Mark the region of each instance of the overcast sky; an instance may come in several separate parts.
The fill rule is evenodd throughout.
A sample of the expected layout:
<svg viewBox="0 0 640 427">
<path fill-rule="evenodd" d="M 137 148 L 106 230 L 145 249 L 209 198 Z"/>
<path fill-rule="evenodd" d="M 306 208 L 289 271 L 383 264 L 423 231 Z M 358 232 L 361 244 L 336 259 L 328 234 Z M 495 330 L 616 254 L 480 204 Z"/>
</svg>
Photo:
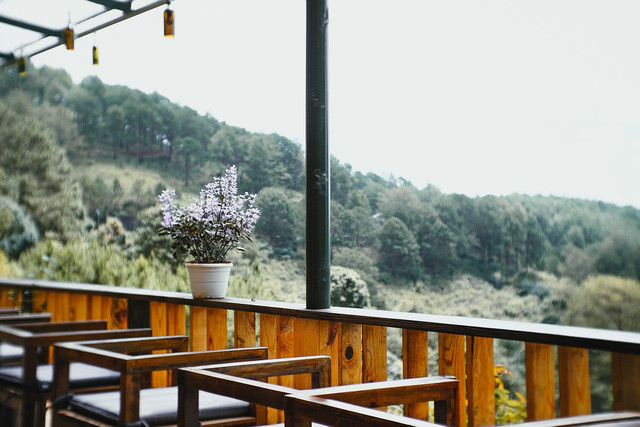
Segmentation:
<svg viewBox="0 0 640 427">
<path fill-rule="evenodd" d="M 420 189 L 431 183 L 447 193 L 508 195 L 515 192 L 595 199 L 640 208 L 640 2 L 636 0 L 531 0 L 525 1 L 329 0 L 329 120 L 331 153 L 358 171 L 405 177 Z M 32 59 L 35 65 L 65 68 L 78 83 L 87 75 L 96 75 L 108 84 L 122 84 L 148 92 L 158 91 L 173 101 L 213 115 L 218 120 L 256 132 L 278 133 L 304 145 L 305 7 L 304 0 L 174 0 L 176 38 L 162 38 L 162 7 L 78 41 L 72 53 L 60 47 Z M 0 0 L 0 14 L 29 20 L 59 28 L 67 24 L 69 10 L 50 0 Z M 91 66 L 91 48 L 95 42 L 100 50 L 100 66 Z M 7 37 L 0 23 L 0 51 Z"/>
</svg>

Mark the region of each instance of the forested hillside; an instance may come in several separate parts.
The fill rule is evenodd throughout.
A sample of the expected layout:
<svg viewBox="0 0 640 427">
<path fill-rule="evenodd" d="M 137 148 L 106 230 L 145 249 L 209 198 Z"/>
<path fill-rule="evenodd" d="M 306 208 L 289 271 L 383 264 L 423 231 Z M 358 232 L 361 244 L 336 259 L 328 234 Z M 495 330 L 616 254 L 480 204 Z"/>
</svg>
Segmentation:
<svg viewBox="0 0 640 427">
<path fill-rule="evenodd" d="M 9 69 L 0 75 L 0 181 L 2 226 L 0 230 L 0 247 L 12 260 L 20 259 L 28 274 L 41 274 L 52 266 L 33 265 L 50 258 L 55 245 L 90 245 L 97 240 L 117 246 L 121 264 L 144 257 L 146 263 L 167 263 L 169 272 L 181 274 L 169 256 L 166 241 L 155 234 L 160 218 L 156 196 L 165 187 L 175 188 L 185 199 L 233 163 L 238 167 L 240 191 L 258 192 L 258 204 L 264 213 L 255 233 L 259 240 L 243 262 L 254 265 L 254 276 L 279 265 L 299 282 L 303 272 L 304 230 L 304 161 L 302 147 L 282 136 L 251 133 L 174 103 L 157 93 L 148 94 L 122 86 L 106 86 L 96 77 L 88 77 L 76 86 L 65 71 L 42 67 L 21 78 Z M 364 174 L 332 157 L 331 162 L 331 224 L 333 265 L 347 268 L 362 285 L 370 304 L 384 306 L 380 290 L 387 286 L 436 290 L 462 273 L 483 279 L 497 289 L 512 285 L 522 296 L 540 291 L 531 282 L 534 273 L 544 271 L 578 284 L 599 273 L 632 279 L 640 279 L 640 210 L 593 201 L 550 197 L 518 195 L 471 198 L 457 194 L 444 194 L 433 185 L 420 189 L 400 177 L 387 179 L 371 173 Z M 74 275 L 77 280 L 106 282 L 111 275 Z M 157 287 L 174 279 L 144 279 L 146 286 Z M 119 276 L 117 285 L 136 285 Z"/>
</svg>

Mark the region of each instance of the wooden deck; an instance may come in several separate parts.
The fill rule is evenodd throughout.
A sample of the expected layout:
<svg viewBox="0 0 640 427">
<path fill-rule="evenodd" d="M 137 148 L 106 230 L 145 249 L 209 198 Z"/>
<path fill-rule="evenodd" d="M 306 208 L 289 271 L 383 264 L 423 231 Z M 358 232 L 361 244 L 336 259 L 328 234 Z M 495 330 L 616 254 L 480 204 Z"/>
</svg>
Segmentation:
<svg viewBox="0 0 640 427">
<path fill-rule="evenodd" d="M 541 420 L 561 416 L 591 414 L 588 349 L 604 350 L 612 354 L 611 360 L 614 410 L 640 410 L 640 333 L 483 319 L 375 310 L 340 308 L 309 310 L 298 304 L 230 298 L 215 300 L 194 300 L 190 294 L 108 286 L 13 279 L 0 279 L 0 306 L 22 306 L 34 312 L 51 312 L 53 321 L 94 319 L 107 319 L 110 328 L 152 327 L 154 335 L 189 334 L 191 350 L 227 348 L 228 336 L 232 334 L 234 347 L 268 346 L 270 358 L 315 355 L 329 355 L 332 361 L 332 385 L 338 385 L 387 380 L 387 328 L 402 328 L 404 377 L 424 376 L 429 373 L 427 359 L 429 332 L 438 332 L 439 375 L 454 375 L 460 381 L 457 416 L 471 426 L 495 424 L 493 339 L 521 341 L 525 342 L 528 420 Z M 406 408 L 408 415 L 423 417 L 428 409 L 421 403 Z M 159 373 L 152 378 L 155 386 L 167 385 L 167 375 Z M 281 385 L 303 388 L 306 384 L 296 384 L 291 378 L 281 378 Z M 227 329 L 229 312 L 233 317 L 233 332 Z M 283 421 L 274 412 L 270 421 Z M 556 376 L 559 384 L 559 398 L 556 400 Z"/>
</svg>

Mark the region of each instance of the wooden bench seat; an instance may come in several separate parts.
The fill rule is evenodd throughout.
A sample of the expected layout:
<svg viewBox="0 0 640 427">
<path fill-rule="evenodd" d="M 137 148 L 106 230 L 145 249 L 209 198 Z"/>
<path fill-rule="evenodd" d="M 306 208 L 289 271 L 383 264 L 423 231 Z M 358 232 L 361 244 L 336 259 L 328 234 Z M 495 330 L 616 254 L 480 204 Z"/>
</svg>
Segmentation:
<svg viewBox="0 0 640 427">
<path fill-rule="evenodd" d="M 53 394 L 56 403 L 52 420 L 55 427 L 70 426 L 160 425 L 175 425 L 177 421 L 178 405 L 178 387 L 141 389 L 142 375 L 155 371 L 173 370 L 180 367 L 206 365 L 244 360 L 266 359 L 268 350 L 264 347 L 188 352 L 188 337 L 179 335 L 125 340 L 88 341 L 77 343 L 68 343 L 55 346 L 55 370 Z M 89 364 L 116 370 L 121 376 L 120 387 L 116 392 L 69 395 L 69 364 L 80 360 Z M 196 408 L 196 418 L 199 422 L 204 420 L 223 425 L 255 424 L 255 418 L 250 411 L 250 405 L 244 401 L 221 396 L 203 396 Z M 169 351 L 170 353 L 151 353 L 155 351 Z"/>
</svg>

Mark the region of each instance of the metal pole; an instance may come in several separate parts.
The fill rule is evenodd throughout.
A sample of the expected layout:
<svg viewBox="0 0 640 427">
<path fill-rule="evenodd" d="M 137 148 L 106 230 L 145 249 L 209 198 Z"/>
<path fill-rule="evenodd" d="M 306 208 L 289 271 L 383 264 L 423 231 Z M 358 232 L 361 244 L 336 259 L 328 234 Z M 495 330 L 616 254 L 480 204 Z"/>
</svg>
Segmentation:
<svg viewBox="0 0 640 427">
<path fill-rule="evenodd" d="M 330 180 L 327 117 L 327 34 L 328 14 L 326 0 L 307 0 L 306 79 L 306 303 L 308 309 L 321 309 L 330 307 L 330 237 L 329 233 L 330 219 Z"/>
</svg>

